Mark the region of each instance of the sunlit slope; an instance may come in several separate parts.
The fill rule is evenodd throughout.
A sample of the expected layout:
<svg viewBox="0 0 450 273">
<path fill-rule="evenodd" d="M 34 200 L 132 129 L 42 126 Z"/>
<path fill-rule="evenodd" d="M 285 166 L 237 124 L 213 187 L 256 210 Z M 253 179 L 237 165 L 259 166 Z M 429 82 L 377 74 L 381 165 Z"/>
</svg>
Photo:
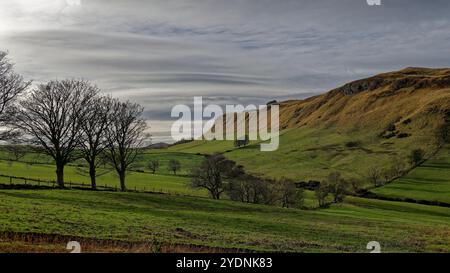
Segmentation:
<svg viewBox="0 0 450 273">
<path fill-rule="evenodd" d="M 233 147 L 233 141 L 195 141 L 171 147 L 169 151 L 192 153 L 207 153 L 221 152 L 245 167 L 249 172 L 277 178 L 284 176 L 295 179 L 310 180 L 319 180 L 324 178 L 332 171 L 341 171 L 345 176 L 366 179 L 368 168 L 375 167 L 385 169 L 390 168 L 396 162 L 408 163 L 407 157 L 413 149 L 423 149 L 427 158 L 433 155 L 439 147 L 439 132 L 450 119 L 450 69 L 408 68 L 400 71 L 382 74 L 369 78 L 352 82 L 322 95 L 299 101 L 280 102 L 280 125 L 282 129 L 279 150 L 272 152 L 261 152 L 257 141 L 246 147 L 238 149 Z"/>
<path fill-rule="evenodd" d="M 282 128 L 290 128 L 307 125 L 323 128 L 337 128 L 355 131 L 363 130 L 367 131 L 382 132 L 391 124 L 395 125 L 397 133 L 413 133 L 417 130 L 427 129 L 432 130 L 443 123 L 450 110 L 450 69 L 408 68 L 400 71 L 382 74 L 373 77 L 352 82 L 324 94 L 301 101 L 288 101 L 281 104 L 280 122 Z"/>
</svg>

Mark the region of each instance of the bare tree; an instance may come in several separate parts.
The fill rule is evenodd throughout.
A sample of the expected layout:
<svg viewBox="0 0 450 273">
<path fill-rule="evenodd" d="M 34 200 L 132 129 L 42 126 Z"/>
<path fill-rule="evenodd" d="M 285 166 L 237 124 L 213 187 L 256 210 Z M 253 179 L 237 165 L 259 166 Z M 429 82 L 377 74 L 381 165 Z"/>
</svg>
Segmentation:
<svg viewBox="0 0 450 273">
<path fill-rule="evenodd" d="M 318 201 L 319 205 L 319 207 L 323 208 L 328 206 L 327 198 L 330 192 L 329 185 L 325 182 L 321 182 L 319 186 L 315 189 L 315 195 Z"/>
<path fill-rule="evenodd" d="M 337 203 L 343 202 L 346 194 L 348 191 L 350 185 L 348 181 L 343 178 L 339 172 L 333 172 L 329 174 L 327 183 L 329 188 L 329 192 L 333 195 L 334 202 Z"/>
<path fill-rule="evenodd" d="M 181 163 L 177 160 L 176 160 L 173 159 L 169 161 L 168 165 L 168 169 L 173 172 L 174 175 L 176 175 L 177 171 L 179 171 L 181 168 Z"/>
<path fill-rule="evenodd" d="M 107 158 L 118 174 L 122 191 L 126 191 L 126 186 L 125 182 L 126 174 L 131 165 L 142 151 L 142 147 L 145 146 L 145 141 L 148 136 L 145 133 L 147 126 L 145 121 L 142 116 L 144 109 L 138 104 L 127 102 L 122 102 L 116 101 L 113 106 L 112 111 L 114 113 L 111 117 L 111 121 L 107 129 L 106 137 L 108 142 L 108 154 Z"/>
<path fill-rule="evenodd" d="M 397 158 L 394 162 L 392 168 L 395 174 L 395 177 L 399 177 L 404 174 L 406 167 L 405 163 L 399 158 Z"/>
<path fill-rule="evenodd" d="M 285 208 L 294 207 L 300 207 L 303 205 L 304 197 L 303 192 L 304 194 L 303 189 L 297 189 L 293 181 L 285 178 L 283 178 L 279 181 L 277 181 L 277 186 L 279 199 L 282 207 L 287 207 Z"/>
<path fill-rule="evenodd" d="M 151 160 L 149 163 L 149 167 L 152 172 L 152 174 L 155 174 L 156 170 L 157 171 L 159 167 L 159 160 Z"/>
<path fill-rule="evenodd" d="M 192 176 L 191 187 L 196 188 L 204 188 L 208 190 L 210 194 L 213 199 L 220 199 L 221 194 L 226 190 L 225 181 L 231 179 L 236 179 L 243 174 L 242 167 L 236 165 L 233 161 L 226 159 L 223 155 L 219 154 L 214 154 L 205 158 L 205 160 L 196 168 L 192 172 Z"/>
<path fill-rule="evenodd" d="M 29 93 L 20 103 L 17 113 L 14 124 L 18 128 L 28 135 L 32 137 L 31 141 L 36 144 L 42 147 L 44 152 L 54 159 L 56 167 L 56 175 L 58 186 L 64 188 L 64 168 L 66 164 L 76 159 L 75 151 L 79 145 L 82 134 L 81 126 L 86 120 L 86 113 L 91 100 L 97 95 L 97 89 L 88 82 L 81 80 L 64 80 L 62 81 L 52 81 L 47 84 L 40 85 Z"/>
<path fill-rule="evenodd" d="M 18 143 L 12 143 L 10 144 L 5 146 L 6 149 L 11 156 L 11 160 L 16 161 L 18 161 L 26 155 L 28 151 L 26 146 L 22 145 Z"/>
<path fill-rule="evenodd" d="M 97 168 L 102 164 L 102 160 L 101 154 L 106 150 L 108 142 L 106 136 L 106 130 L 112 121 L 111 117 L 114 104 L 114 100 L 109 97 L 97 97 L 92 100 L 87 109 L 85 121 L 81 125 L 81 130 L 83 131 L 82 140 L 80 143 L 80 149 L 82 156 L 88 164 L 89 171 L 89 175 L 91 182 L 92 189 L 96 189 L 96 177 L 105 173 L 106 172 L 98 173 Z"/>
<path fill-rule="evenodd" d="M 353 192 L 357 193 L 361 190 L 362 186 L 362 181 L 358 179 L 354 178 L 350 178 L 352 179 L 349 179 L 349 184 L 350 184 L 353 191 Z"/>
<path fill-rule="evenodd" d="M 372 167 L 368 169 L 368 173 L 367 173 L 369 181 L 376 186 L 380 186 L 381 184 L 381 180 L 380 178 L 382 174 L 380 169 L 377 167 Z"/>
<path fill-rule="evenodd" d="M 8 129 L 5 130 L 9 124 L 14 114 L 15 107 L 12 107 L 18 96 L 20 94 L 26 90 L 30 86 L 31 82 L 24 81 L 21 75 L 14 73 L 13 66 L 7 58 L 7 52 L 0 52 L 0 126 L 3 130 L 0 134 L 0 139 L 2 140 L 7 139 L 15 135 L 12 130 Z"/>
<path fill-rule="evenodd" d="M 226 188 L 227 195 L 229 196 L 231 200 L 244 202 L 249 203 L 264 203 L 264 193 L 268 188 L 269 183 L 266 183 L 262 180 L 247 174 L 242 174 L 239 178 L 233 179 L 229 182 Z"/>
</svg>

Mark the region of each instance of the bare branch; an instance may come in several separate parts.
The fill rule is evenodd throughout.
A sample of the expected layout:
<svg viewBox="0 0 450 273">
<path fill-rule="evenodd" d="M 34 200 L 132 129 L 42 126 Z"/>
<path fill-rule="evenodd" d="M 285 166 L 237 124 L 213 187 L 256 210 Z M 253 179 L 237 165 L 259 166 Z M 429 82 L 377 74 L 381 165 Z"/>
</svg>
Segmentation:
<svg viewBox="0 0 450 273">
<path fill-rule="evenodd" d="M 57 182 L 60 187 L 64 187 L 63 169 L 66 164 L 77 158 L 76 149 L 82 139 L 83 132 L 81 128 L 86 121 L 90 103 L 96 96 L 98 92 L 97 88 L 88 82 L 81 80 L 64 80 L 62 81 L 52 81 L 44 85 L 40 85 L 29 93 L 20 103 L 14 121 L 14 125 L 24 133 L 32 137 L 31 142 L 40 146 L 55 160 L 57 172 Z"/>
</svg>

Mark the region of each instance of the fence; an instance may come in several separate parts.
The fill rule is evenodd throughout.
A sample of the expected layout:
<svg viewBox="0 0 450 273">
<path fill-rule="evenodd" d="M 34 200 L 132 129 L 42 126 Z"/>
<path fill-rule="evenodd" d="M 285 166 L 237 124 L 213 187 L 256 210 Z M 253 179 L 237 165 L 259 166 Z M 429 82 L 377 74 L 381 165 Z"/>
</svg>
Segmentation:
<svg viewBox="0 0 450 273">
<path fill-rule="evenodd" d="M 0 185 L 12 186 L 24 186 L 26 187 L 31 186 L 57 188 L 58 184 L 54 181 L 44 180 L 32 178 L 4 175 L 0 174 Z M 163 190 L 162 188 L 158 189 L 154 187 L 137 187 L 135 186 L 127 190 L 127 192 L 144 193 L 170 194 L 174 195 L 183 196 L 194 196 L 185 193 L 181 193 L 167 190 L 168 191 Z M 71 188 L 91 190 L 92 189 L 91 184 L 82 182 L 83 183 L 69 181 L 65 183 L 65 187 L 71 189 Z M 97 190 L 110 191 L 120 191 L 120 188 L 117 186 L 110 186 L 106 185 L 96 185 Z"/>
</svg>

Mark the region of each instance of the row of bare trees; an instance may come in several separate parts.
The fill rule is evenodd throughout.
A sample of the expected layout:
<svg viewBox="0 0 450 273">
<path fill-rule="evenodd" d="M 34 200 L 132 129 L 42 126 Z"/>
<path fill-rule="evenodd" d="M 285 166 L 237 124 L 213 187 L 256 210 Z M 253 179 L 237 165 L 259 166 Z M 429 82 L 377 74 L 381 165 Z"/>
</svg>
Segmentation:
<svg viewBox="0 0 450 273">
<path fill-rule="evenodd" d="M 81 158 L 85 159 L 89 167 L 89 175 L 91 179 L 92 188 L 96 189 L 97 170 L 100 164 L 106 162 L 110 164 L 117 173 L 120 180 L 121 191 L 126 191 L 125 179 L 127 171 L 136 158 L 148 136 L 145 132 L 146 128 L 146 123 L 142 116 L 144 108 L 137 104 L 128 102 L 123 102 L 108 96 L 101 96 L 100 91 L 96 86 L 87 81 L 81 80 L 55 80 L 44 84 L 40 84 L 29 90 L 30 82 L 26 82 L 19 76 L 13 72 L 12 66 L 6 57 L 6 53 L 0 53 L 0 126 L 7 128 L 1 136 L 3 140 L 14 135 L 21 135 L 24 141 L 40 149 L 54 160 L 56 167 L 56 180 L 59 187 L 64 188 L 64 169 L 67 164 Z"/>
<path fill-rule="evenodd" d="M 296 188 L 295 183 L 288 179 L 283 178 L 279 180 L 265 179 L 253 176 L 244 172 L 243 167 L 226 158 L 221 154 L 214 154 L 206 157 L 200 165 L 192 170 L 191 174 L 192 178 L 191 183 L 191 187 L 196 188 L 202 188 L 207 190 L 213 199 L 220 199 L 225 192 L 232 200 L 244 202 L 271 205 L 279 204 L 283 207 L 301 207 L 303 204 L 303 190 Z"/>
</svg>

